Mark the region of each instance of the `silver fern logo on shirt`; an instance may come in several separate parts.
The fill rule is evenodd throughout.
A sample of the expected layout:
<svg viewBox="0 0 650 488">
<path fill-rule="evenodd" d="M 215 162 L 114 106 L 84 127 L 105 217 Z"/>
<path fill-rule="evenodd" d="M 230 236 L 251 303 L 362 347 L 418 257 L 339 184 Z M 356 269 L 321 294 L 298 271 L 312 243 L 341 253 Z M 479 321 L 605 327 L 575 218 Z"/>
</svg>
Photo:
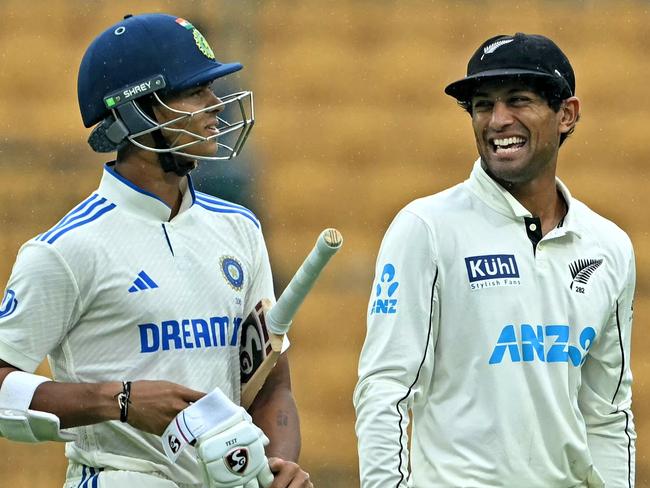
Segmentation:
<svg viewBox="0 0 650 488">
<path fill-rule="evenodd" d="M 603 259 L 580 259 L 573 262 L 569 265 L 569 268 L 572 278 L 570 285 L 570 289 L 574 290 L 578 293 L 585 294 L 585 287 L 593 274 L 603 263 Z"/>
<path fill-rule="evenodd" d="M 499 254 L 497 255 L 485 255 L 465 257 L 465 264 L 471 290 L 478 290 L 492 287 L 507 286 L 516 286 L 520 285 L 520 275 L 515 256 L 511 254 Z"/>
</svg>

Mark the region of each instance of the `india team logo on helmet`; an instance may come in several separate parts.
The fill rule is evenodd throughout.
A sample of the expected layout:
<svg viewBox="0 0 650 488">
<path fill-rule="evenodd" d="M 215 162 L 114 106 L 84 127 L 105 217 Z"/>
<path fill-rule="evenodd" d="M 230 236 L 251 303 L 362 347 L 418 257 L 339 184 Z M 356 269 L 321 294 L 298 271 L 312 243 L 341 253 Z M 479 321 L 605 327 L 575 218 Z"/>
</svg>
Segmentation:
<svg viewBox="0 0 650 488">
<path fill-rule="evenodd" d="M 228 94 L 217 94 L 218 100 L 215 104 L 192 112 L 173 108 L 165 103 L 167 96 L 200 86 L 209 86 L 213 81 L 242 69 L 242 65 L 236 62 L 224 63 L 215 59 L 215 54 L 205 38 L 192 24 L 183 18 L 158 13 L 129 16 L 107 29 L 90 44 L 81 62 L 78 79 L 78 95 L 81 114 L 85 127 L 95 127 L 88 142 L 96 152 L 113 152 L 131 143 L 139 148 L 160 154 L 168 153 L 193 158 L 192 146 L 211 141 L 216 142 L 216 154 L 199 157 L 204 160 L 232 159 L 240 153 L 254 123 L 253 97 L 251 91 L 241 91 Z M 216 133 L 207 135 L 186 129 L 184 125 L 189 119 L 205 112 L 217 114 Z M 184 142 L 164 144 L 149 141 L 142 136 L 163 130 L 176 141 L 180 135 L 187 136 Z M 147 107 L 154 103 L 164 107 L 176 117 L 160 123 Z"/>
<path fill-rule="evenodd" d="M 215 60 L 215 55 L 204 36 L 188 21 L 180 17 L 176 19 L 176 23 L 188 30 L 192 31 L 196 44 L 199 49 L 204 55 L 210 59 Z"/>
<path fill-rule="evenodd" d="M 241 290 L 244 283 L 244 272 L 241 263 L 235 258 L 231 256 L 223 256 L 220 260 L 220 266 L 223 276 L 231 287 L 237 291 Z"/>
<path fill-rule="evenodd" d="M 204 55 L 210 59 L 215 59 L 215 56 L 212 50 L 204 36 L 196 29 L 194 29 L 193 34 L 197 45 L 199 49 Z"/>
</svg>

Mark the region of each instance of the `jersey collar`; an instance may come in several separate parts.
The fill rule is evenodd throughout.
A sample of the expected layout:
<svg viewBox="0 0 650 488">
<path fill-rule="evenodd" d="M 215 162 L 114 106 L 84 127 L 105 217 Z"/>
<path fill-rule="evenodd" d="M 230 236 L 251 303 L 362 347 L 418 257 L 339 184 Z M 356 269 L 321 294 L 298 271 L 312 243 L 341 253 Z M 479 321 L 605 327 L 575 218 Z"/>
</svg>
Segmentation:
<svg viewBox="0 0 650 488">
<path fill-rule="evenodd" d="M 98 190 L 100 194 L 115 203 L 121 208 L 142 217 L 162 221 L 169 221 L 171 213 L 171 208 L 156 195 L 139 187 L 116 172 L 114 168 L 114 163 L 107 163 L 104 167 L 104 172 Z M 187 178 L 181 179 L 180 188 L 182 195 L 182 200 L 178 215 L 191 207 L 194 203 L 195 193 L 191 179 L 188 174 Z"/>
<path fill-rule="evenodd" d="M 514 197 L 505 189 L 489 176 L 482 167 L 480 157 L 475 163 L 467 183 L 470 190 L 480 199 L 495 211 L 510 218 L 519 219 L 533 216 L 530 212 Z M 557 187 L 567 204 L 568 210 L 566 215 L 556 230 L 561 234 L 572 232 L 580 235 L 575 220 L 575 206 L 571 195 L 567 187 L 560 179 L 556 177 L 556 181 Z"/>
</svg>

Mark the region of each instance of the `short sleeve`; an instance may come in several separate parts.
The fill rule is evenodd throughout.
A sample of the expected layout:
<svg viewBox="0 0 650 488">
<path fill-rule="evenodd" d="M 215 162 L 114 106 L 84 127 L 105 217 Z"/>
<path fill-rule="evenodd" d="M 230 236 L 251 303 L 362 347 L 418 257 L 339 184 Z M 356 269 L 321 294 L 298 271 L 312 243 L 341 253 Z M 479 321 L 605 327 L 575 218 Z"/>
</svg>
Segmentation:
<svg viewBox="0 0 650 488">
<path fill-rule="evenodd" d="M 246 296 L 244 307 L 244 311 L 245 315 L 251 312 L 257 303 L 263 298 L 269 299 L 275 304 L 275 298 L 271 268 L 267 248 L 262 233 L 258 231 L 256 235 L 256 241 L 253 246 L 255 267 L 251 270 L 250 284 Z"/>
<path fill-rule="evenodd" d="M 77 318 L 80 298 L 79 290 L 71 270 L 53 246 L 49 246 L 31 241 L 25 244 L 19 252 L 8 283 L 0 309 L 0 358 L 10 364 L 27 372 L 33 372 L 49 352 L 58 345 Z"/>
</svg>

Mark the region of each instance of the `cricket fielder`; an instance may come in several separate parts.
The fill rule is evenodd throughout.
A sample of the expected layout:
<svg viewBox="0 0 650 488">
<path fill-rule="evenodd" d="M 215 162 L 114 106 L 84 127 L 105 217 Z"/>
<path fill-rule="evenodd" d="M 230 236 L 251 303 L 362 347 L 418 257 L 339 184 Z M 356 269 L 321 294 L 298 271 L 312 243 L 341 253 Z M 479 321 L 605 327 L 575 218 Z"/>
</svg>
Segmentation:
<svg viewBox="0 0 650 488">
<path fill-rule="evenodd" d="M 65 441 L 69 463 L 65 487 L 139 488 L 240 487 L 312 487 L 308 474 L 296 464 L 300 448 L 298 417 L 291 391 L 287 358 L 283 355 L 248 412 L 241 408 L 239 347 L 242 321 L 261 298 L 274 299 L 269 261 L 259 221 L 250 210 L 194 190 L 189 173 L 200 160 L 231 159 L 240 152 L 253 124 L 252 93 L 247 91 L 217 97 L 211 82 L 242 69 L 241 63 L 219 63 L 207 41 L 188 20 L 164 14 L 129 15 L 99 35 L 86 50 L 78 75 L 78 96 L 84 126 L 95 127 L 88 142 L 96 152 L 117 152 L 117 160 L 106 163 L 99 187 L 51 228 L 22 245 L 0 306 L 0 434 L 13 441 Z M 32 374 L 45 356 L 49 359 L 54 380 Z"/>
<path fill-rule="evenodd" d="M 630 240 L 622 230 L 578 201 L 555 175 L 560 145 L 574 129 L 580 113 L 573 70 L 565 54 L 548 37 L 520 34 L 493 37 L 482 44 L 469 61 L 466 77 L 445 88 L 470 115 L 479 155 L 468 180 L 438 194 L 414 201 L 399 212 L 387 231 L 380 248 L 368 311 L 367 337 L 359 360 L 359 379 L 354 394 L 362 488 L 400 488 L 498 487 L 555 488 L 584 487 L 631 488 L 634 484 L 635 434 L 631 403 L 630 345 L 635 274 L 634 254 Z M 412 421 L 412 439 L 406 436 Z"/>
</svg>

